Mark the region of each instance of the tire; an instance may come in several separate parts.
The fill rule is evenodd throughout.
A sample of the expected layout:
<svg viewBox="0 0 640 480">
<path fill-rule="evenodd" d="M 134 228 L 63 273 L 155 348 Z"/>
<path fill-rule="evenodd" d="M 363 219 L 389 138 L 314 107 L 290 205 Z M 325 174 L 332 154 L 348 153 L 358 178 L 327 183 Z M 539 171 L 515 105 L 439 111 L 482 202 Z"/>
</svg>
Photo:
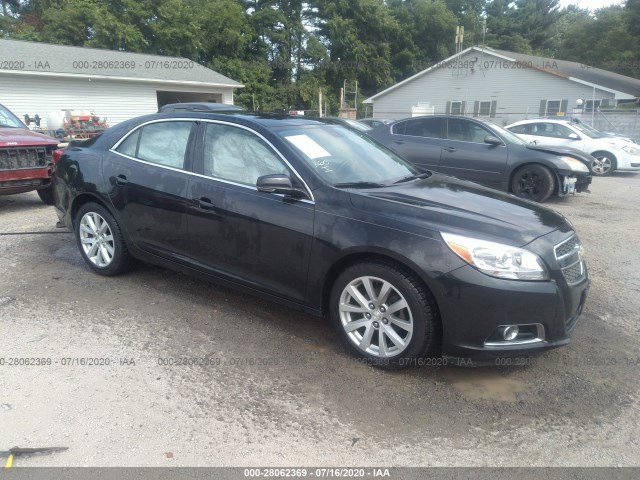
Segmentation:
<svg viewBox="0 0 640 480">
<path fill-rule="evenodd" d="M 611 174 L 617 167 L 617 161 L 615 157 L 611 153 L 607 152 L 595 152 L 591 154 L 596 159 L 591 162 L 589 166 L 592 173 L 597 176 L 607 176 Z"/>
<path fill-rule="evenodd" d="M 514 175 L 511 182 L 511 190 L 513 194 L 521 198 L 537 202 L 543 202 L 549 198 L 553 193 L 555 188 L 555 178 L 552 172 L 547 168 L 541 165 L 535 164 L 530 164 L 522 167 L 517 170 Z"/>
<path fill-rule="evenodd" d="M 393 369 L 403 368 L 417 363 L 419 359 L 433 354 L 438 346 L 436 309 L 434 300 L 415 274 L 390 262 L 372 261 L 357 264 L 346 269 L 335 281 L 330 296 L 330 317 L 334 327 L 349 350 L 355 355 L 366 359 L 369 364 L 382 368 Z"/>
<path fill-rule="evenodd" d="M 111 276 L 122 272 L 126 267 L 129 257 L 128 250 L 119 226 L 115 219 L 106 208 L 96 203 L 87 203 L 80 208 L 75 218 L 75 234 L 78 247 L 85 261 L 92 270 L 100 275 Z"/>
<path fill-rule="evenodd" d="M 50 186 L 44 189 L 41 189 L 37 190 L 37 193 L 43 203 L 44 203 L 51 206 L 55 204 L 54 198 L 53 195 L 53 188 L 50 184 Z"/>
</svg>

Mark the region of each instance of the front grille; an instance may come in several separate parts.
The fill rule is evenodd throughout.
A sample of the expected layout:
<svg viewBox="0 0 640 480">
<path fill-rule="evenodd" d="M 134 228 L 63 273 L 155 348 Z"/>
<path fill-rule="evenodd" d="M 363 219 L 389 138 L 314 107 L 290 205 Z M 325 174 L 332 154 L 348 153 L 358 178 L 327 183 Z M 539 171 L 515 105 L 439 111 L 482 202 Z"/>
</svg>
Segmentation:
<svg viewBox="0 0 640 480">
<path fill-rule="evenodd" d="M 577 235 L 574 235 L 555 246 L 554 250 L 556 258 L 560 265 L 562 273 L 568 285 L 573 285 L 581 282 L 586 276 L 586 268 L 582 256 L 582 248 Z"/>
<path fill-rule="evenodd" d="M 563 274 L 568 284 L 575 284 L 580 282 L 584 278 L 585 274 L 585 270 L 584 266 L 583 261 L 579 261 L 579 262 L 569 267 L 562 269 Z"/>
<path fill-rule="evenodd" d="M 46 147 L 17 147 L 13 148 L 0 148 L 0 170 L 13 170 L 46 167 L 51 161 L 51 157 Z"/>
<path fill-rule="evenodd" d="M 555 255 L 558 260 L 567 256 L 576 251 L 580 244 L 577 236 L 573 234 L 573 236 L 559 244 L 555 248 Z"/>
</svg>

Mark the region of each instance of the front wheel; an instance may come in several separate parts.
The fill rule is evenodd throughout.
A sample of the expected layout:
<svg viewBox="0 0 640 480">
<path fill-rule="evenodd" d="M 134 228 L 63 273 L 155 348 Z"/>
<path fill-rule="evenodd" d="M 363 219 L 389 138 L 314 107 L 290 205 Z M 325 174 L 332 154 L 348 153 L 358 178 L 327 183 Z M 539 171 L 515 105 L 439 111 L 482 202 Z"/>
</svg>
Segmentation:
<svg viewBox="0 0 640 480">
<path fill-rule="evenodd" d="M 543 202 L 551 196 L 555 187 L 555 181 L 554 176 L 550 170 L 541 165 L 533 164 L 526 165 L 517 170 L 513 177 L 511 184 L 511 190 L 513 194 L 521 198 L 537 202 Z"/>
<path fill-rule="evenodd" d="M 435 304 L 430 294 L 414 274 L 392 263 L 380 262 L 368 262 L 355 265 L 345 270 L 334 283 L 330 297 L 330 315 L 334 326 L 351 352 L 358 356 L 366 358 L 372 365 L 385 368 L 399 368 L 411 365 L 416 360 L 434 352 L 437 341 L 437 325 Z"/>
<path fill-rule="evenodd" d="M 595 158 L 590 164 L 590 169 L 593 174 L 597 176 L 608 176 L 615 170 L 616 166 L 616 161 L 615 157 L 611 154 L 607 152 L 595 152 L 591 155 Z"/>
<path fill-rule="evenodd" d="M 76 216 L 75 227 L 76 240 L 80 251 L 85 261 L 94 272 L 107 276 L 118 274 L 125 269 L 128 258 L 128 250 L 119 226 L 115 219 L 106 208 L 96 203 L 87 203 L 80 208 Z"/>
</svg>

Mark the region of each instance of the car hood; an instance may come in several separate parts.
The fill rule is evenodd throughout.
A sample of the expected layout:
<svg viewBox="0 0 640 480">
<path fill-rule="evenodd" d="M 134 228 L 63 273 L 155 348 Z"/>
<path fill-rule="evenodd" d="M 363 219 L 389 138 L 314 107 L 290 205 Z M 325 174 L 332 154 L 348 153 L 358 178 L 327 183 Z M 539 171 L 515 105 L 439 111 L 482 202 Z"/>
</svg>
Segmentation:
<svg viewBox="0 0 640 480">
<path fill-rule="evenodd" d="M 58 145 L 59 141 L 53 138 L 27 129 L 19 128 L 0 128 L 0 147 L 30 146 L 41 145 Z"/>
<path fill-rule="evenodd" d="M 368 189 L 354 189 L 350 191 L 352 204 L 364 212 L 377 212 L 372 215 L 389 217 L 385 223 L 404 230 L 410 230 L 418 234 L 423 229 L 460 234 L 516 246 L 523 246 L 541 236 L 556 230 L 571 231 L 571 225 L 561 214 L 536 204 L 499 191 L 483 187 L 473 183 L 434 173 L 431 177 L 382 188 Z"/>
<path fill-rule="evenodd" d="M 552 145 L 546 145 L 530 144 L 525 147 L 531 150 L 535 150 L 557 155 L 568 155 L 578 159 L 589 165 L 593 158 L 588 154 L 578 149 L 571 147 L 560 146 Z"/>
</svg>

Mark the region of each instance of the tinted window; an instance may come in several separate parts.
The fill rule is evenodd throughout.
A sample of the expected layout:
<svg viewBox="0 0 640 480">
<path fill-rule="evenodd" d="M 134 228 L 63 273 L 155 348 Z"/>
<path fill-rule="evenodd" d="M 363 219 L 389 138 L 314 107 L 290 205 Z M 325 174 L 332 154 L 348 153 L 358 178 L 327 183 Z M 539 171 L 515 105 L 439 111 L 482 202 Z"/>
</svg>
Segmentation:
<svg viewBox="0 0 640 480">
<path fill-rule="evenodd" d="M 557 138 L 569 138 L 569 134 L 573 133 L 569 128 L 563 125 L 554 123 L 536 123 L 531 126 L 531 134 L 535 135 L 542 136 Z"/>
<path fill-rule="evenodd" d="M 520 134 L 528 134 L 530 130 L 529 125 L 525 124 L 524 125 L 520 125 L 512 127 L 509 128 L 509 130 L 515 133 Z"/>
<path fill-rule="evenodd" d="M 462 119 L 448 119 L 448 139 L 462 141 L 479 143 L 483 143 L 486 136 L 490 135 L 495 136 L 492 132 L 481 125 L 475 122 Z"/>
<path fill-rule="evenodd" d="M 406 135 L 433 138 L 443 138 L 444 122 L 442 118 L 427 117 L 425 118 L 418 118 L 407 121 L 403 123 L 406 125 L 403 133 Z"/>
<path fill-rule="evenodd" d="M 120 145 L 117 150 L 118 152 L 135 158 L 136 154 L 138 145 L 138 140 L 140 135 L 141 129 L 138 129 L 133 133 L 126 138 Z"/>
<path fill-rule="evenodd" d="M 204 174 L 210 176 L 242 184 L 255 186 L 259 176 L 272 174 L 290 174 L 286 165 L 270 147 L 261 139 L 254 134 L 241 128 L 211 123 L 206 126 L 204 160 Z"/>
<path fill-rule="evenodd" d="M 184 168 L 185 156 L 193 122 L 178 121 L 180 122 L 161 122 L 147 125 L 127 137 L 117 148 L 118 152 L 153 163 L 180 169 Z"/>
</svg>

